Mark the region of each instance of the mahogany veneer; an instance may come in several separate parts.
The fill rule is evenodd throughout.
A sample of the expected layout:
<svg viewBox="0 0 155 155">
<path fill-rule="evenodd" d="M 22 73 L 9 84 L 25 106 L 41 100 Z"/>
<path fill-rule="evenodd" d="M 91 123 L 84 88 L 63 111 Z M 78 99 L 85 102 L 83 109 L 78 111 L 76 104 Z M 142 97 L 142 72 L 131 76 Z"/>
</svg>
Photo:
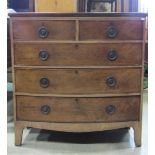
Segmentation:
<svg viewBox="0 0 155 155">
<path fill-rule="evenodd" d="M 144 58 L 145 36 L 145 18 L 146 14 L 136 13 L 68 13 L 61 14 L 56 13 L 18 13 L 9 15 L 11 16 L 10 24 L 12 48 L 12 59 L 14 90 L 14 110 L 15 132 L 15 145 L 22 145 L 22 132 L 24 128 L 29 127 L 52 130 L 71 132 L 87 132 L 108 130 L 129 127 L 133 127 L 136 147 L 141 145 L 142 109 L 143 80 Z"/>
</svg>

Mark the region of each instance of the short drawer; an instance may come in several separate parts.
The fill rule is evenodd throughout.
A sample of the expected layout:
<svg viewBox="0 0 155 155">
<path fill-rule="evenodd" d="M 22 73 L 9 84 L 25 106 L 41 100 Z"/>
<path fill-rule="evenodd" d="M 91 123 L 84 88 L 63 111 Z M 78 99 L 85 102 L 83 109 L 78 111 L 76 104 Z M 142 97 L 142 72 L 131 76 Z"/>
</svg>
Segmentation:
<svg viewBox="0 0 155 155">
<path fill-rule="evenodd" d="M 114 21 L 80 21 L 80 40 L 142 40 L 143 38 L 143 26 L 142 21 L 134 20 L 118 20 Z"/>
<path fill-rule="evenodd" d="M 14 40 L 34 41 L 38 40 L 42 41 L 47 40 L 75 40 L 75 22 L 73 21 L 57 21 L 35 20 L 13 20 L 12 26 L 13 28 L 13 36 Z"/>
<path fill-rule="evenodd" d="M 15 44 L 14 49 L 15 65 L 32 66 L 114 66 L 119 65 L 117 66 L 130 65 L 142 65 L 142 44 L 133 43 L 135 44 L 133 44 L 127 43 L 125 44 L 39 44 Z M 134 58 L 133 56 L 134 53 Z"/>
<path fill-rule="evenodd" d="M 141 69 L 135 68 L 131 69 L 126 68 L 122 69 L 25 69 L 16 69 L 15 74 L 16 92 L 34 93 L 53 94 L 84 94 L 105 93 L 103 94 L 115 93 L 119 94 L 120 93 L 139 93 L 141 89 L 140 90 L 141 80 Z"/>
<path fill-rule="evenodd" d="M 140 110 L 140 98 L 139 96 L 133 97 L 121 97 L 99 98 L 65 98 L 43 97 L 39 97 L 21 96 L 17 96 L 17 105 L 16 109 L 17 113 L 16 118 L 17 116 L 17 120 L 32 121 L 40 121 L 45 122 L 43 121 L 52 122 L 106 122 L 113 122 L 130 121 L 134 121 L 139 120 Z"/>
</svg>

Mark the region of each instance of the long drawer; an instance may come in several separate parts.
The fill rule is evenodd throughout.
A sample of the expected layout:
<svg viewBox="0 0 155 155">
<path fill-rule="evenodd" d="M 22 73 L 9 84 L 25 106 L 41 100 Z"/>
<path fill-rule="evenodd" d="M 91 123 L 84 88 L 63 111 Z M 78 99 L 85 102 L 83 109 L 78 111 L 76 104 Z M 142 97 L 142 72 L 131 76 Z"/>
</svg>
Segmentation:
<svg viewBox="0 0 155 155">
<path fill-rule="evenodd" d="M 15 65 L 32 66 L 110 66 L 137 65 L 141 65 L 142 63 L 142 44 L 135 44 L 137 43 L 132 44 L 128 43 L 124 44 L 101 44 L 97 43 L 99 44 L 15 44 L 14 48 L 15 58 Z M 134 53 L 134 58 L 133 56 Z"/>
<path fill-rule="evenodd" d="M 36 121 L 57 122 L 102 122 L 132 121 L 139 120 L 140 106 L 140 98 L 139 96 L 133 97 L 121 97 L 99 98 L 63 98 L 43 97 L 39 97 L 21 96 L 17 96 L 17 116 L 16 114 L 17 120 L 32 121 Z"/>
<path fill-rule="evenodd" d="M 14 40 L 23 40 L 28 41 L 33 40 L 37 41 L 54 40 L 75 40 L 75 21 L 55 21 L 49 20 L 51 21 L 39 20 L 14 20 L 16 21 L 12 21 L 13 27 L 13 36 Z"/>
<path fill-rule="evenodd" d="M 80 40 L 142 40 L 143 38 L 143 21 L 137 20 L 125 20 L 107 21 L 97 21 L 91 20 L 93 21 L 80 21 Z"/>
<path fill-rule="evenodd" d="M 15 70 L 15 74 L 16 92 L 36 93 L 55 94 L 87 94 L 102 93 L 106 94 L 113 93 L 117 94 L 120 93 L 139 93 L 141 89 L 140 88 L 141 82 L 140 78 L 141 74 L 141 69 L 137 68 L 127 68 L 117 69 L 119 68 L 111 69 L 57 69 L 19 69 L 19 68 Z"/>
</svg>

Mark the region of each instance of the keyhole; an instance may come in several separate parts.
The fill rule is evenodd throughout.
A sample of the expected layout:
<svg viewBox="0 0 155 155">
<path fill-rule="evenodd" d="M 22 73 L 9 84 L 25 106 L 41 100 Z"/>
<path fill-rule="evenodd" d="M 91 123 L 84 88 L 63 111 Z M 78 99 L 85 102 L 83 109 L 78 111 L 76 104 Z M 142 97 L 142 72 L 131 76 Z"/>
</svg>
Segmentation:
<svg viewBox="0 0 155 155">
<path fill-rule="evenodd" d="M 75 101 L 77 104 L 79 102 L 78 98 L 76 98 Z"/>
<path fill-rule="evenodd" d="M 75 48 L 78 48 L 80 46 L 77 44 L 75 44 Z"/>
<path fill-rule="evenodd" d="M 78 74 L 79 73 L 78 70 L 75 70 L 75 74 Z"/>
</svg>

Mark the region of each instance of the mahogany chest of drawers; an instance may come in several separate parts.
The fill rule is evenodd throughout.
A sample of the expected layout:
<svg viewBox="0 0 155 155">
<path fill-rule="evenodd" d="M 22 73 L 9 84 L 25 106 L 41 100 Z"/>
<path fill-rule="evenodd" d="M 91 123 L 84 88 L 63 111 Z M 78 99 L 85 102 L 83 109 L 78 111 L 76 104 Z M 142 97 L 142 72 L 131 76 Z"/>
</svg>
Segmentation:
<svg viewBox="0 0 155 155">
<path fill-rule="evenodd" d="M 135 145 L 140 147 L 141 143 L 142 102 L 143 82 L 143 67 L 144 55 L 145 33 L 145 14 L 133 13 L 77 13 L 73 14 L 69 13 L 65 14 L 39 13 L 18 13 L 16 14 L 10 14 L 11 18 L 10 25 L 12 45 L 12 59 L 14 90 L 14 111 L 15 133 L 15 145 L 21 145 L 22 141 L 22 132 L 24 128 L 28 127 L 69 132 L 87 132 L 108 130 L 129 127 L 134 129 Z"/>
</svg>

